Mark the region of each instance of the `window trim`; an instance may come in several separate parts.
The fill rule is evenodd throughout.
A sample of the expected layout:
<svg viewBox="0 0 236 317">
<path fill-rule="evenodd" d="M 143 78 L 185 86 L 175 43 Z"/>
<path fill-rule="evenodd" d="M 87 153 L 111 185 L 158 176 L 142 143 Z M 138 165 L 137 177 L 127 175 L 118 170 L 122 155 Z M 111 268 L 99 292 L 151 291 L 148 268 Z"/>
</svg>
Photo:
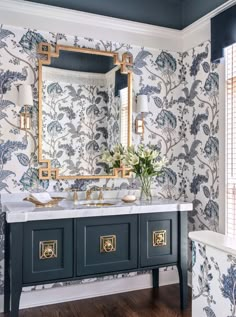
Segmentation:
<svg viewBox="0 0 236 317">
<path fill-rule="evenodd" d="M 226 231 L 226 219 L 227 215 L 226 208 L 226 198 L 225 200 L 226 194 L 226 159 L 225 154 L 226 148 L 226 144 L 225 140 L 226 136 L 226 124 L 225 126 L 226 118 L 225 108 L 226 104 L 226 71 L 225 62 L 224 60 L 218 65 L 219 81 L 219 128 L 219 167 L 218 165 L 219 171 L 219 232 L 225 235 Z"/>
</svg>

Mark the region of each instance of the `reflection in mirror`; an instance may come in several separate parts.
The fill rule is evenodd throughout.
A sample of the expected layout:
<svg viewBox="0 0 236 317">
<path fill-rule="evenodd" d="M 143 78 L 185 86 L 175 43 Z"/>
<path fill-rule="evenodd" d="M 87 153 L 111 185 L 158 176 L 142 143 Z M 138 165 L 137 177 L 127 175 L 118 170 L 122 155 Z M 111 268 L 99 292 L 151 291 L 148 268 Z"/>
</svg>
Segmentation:
<svg viewBox="0 0 236 317">
<path fill-rule="evenodd" d="M 114 65 L 114 58 L 111 56 L 105 56 L 75 52 L 70 52 L 61 50 L 58 58 L 52 58 L 50 65 L 42 65 L 42 98 L 41 102 L 42 110 L 42 137 L 41 141 L 42 151 L 42 160 L 51 160 L 51 169 L 59 169 L 60 177 L 95 176 L 107 175 L 112 172 L 104 162 L 101 161 L 101 156 L 104 151 L 112 148 L 115 144 L 120 143 L 126 146 L 129 144 L 129 111 L 128 74 L 122 74 L 120 65 Z"/>
</svg>

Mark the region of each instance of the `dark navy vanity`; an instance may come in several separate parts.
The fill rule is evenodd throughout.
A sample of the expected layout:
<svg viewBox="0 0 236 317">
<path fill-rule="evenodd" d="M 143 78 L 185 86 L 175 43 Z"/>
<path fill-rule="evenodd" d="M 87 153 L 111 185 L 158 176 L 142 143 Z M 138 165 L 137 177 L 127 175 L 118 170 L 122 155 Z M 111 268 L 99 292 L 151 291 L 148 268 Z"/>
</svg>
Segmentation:
<svg viewBox="0 0 236 317">
<path fill-rule="evenodd" d="M 159 287 L 159 267 L 177 265 L 180 279 L 180 297 L 182 309 L 186 308 L 188 288 L 187 281 L 187 214 L 191 204 L 163 203 L 153 202 L 146 206 L 136 205 L 128 208 L 127 205 L 110 208 L 92 209 L 98 211 L 93 217 L 91 208 L 76 209 L 63 211 L 64 219 L 61 211 L 34 211 L 27 213 L 21 213 L 18 217 L 11 211 L 6 211 L 6 249 L 5 282 L 5 312 L 11 311 L 11 317 L 18 317 L 19 304 L 22 287 L 31 285 L 52 283 L 62 281 L 72 281 L 85 278 L 127 272 L 145 270 L 152 270 L 153 276 L 153 288 Z M 117 212 L 113 212 L 117 208 Z"/>
</svg>

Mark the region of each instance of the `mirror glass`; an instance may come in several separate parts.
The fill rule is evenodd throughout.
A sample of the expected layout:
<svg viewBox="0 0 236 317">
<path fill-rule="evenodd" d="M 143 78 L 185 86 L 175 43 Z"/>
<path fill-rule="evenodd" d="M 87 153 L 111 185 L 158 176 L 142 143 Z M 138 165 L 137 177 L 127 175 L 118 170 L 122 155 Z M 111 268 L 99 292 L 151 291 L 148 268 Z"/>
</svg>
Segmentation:
<svg viewBox="0 0 236 317">
<path fill-rule="evenodd" d="M 41 92 L 41 115 L 42 113 L 41 150 L 42 160 L 50 160 L 51 169 L 59 169 L 60 178 L 66 176 L 79 178 L 79 176 L 98 176 L 113 174 L 113 171 L 109 169 L 108 165 L 101 161 L 101 156 L 104 151 L 111 148 L 116 144 L 120 143 L 126 146 L 129 144 L 129 130 L 130 126 L 129 119 L 129 100 L 128 95 L 129 73 L 121 73 L 121 65 L 114 65 L 114 57 L 88 53 L 60 50 L 59 57 L 52 57 L 49 65 L 42 65 Z"/>
</svg>

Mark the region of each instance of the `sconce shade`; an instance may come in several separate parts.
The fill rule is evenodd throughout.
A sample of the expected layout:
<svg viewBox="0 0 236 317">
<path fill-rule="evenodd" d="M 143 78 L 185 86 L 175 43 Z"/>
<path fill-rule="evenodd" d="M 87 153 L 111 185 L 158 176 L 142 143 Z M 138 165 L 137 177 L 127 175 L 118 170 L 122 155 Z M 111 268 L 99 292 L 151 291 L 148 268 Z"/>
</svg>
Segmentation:
<svg viewBox="0 0 236 317">
<path fill-rule="evenodd" d="M 32 89 L 31 85 L 20 85 L 19 88 L 18 100 L 19 106 L 23 106 L 27 105 L 28 106 L 33 106 L 33 102 Z"/>
<path fill-rule="evenodd" d="M 136 112 L 139 113 L 147 113 L 149 112 L 148 105 L 148 100 L 147 95 L 138 95 L 137 98 Z"/>
</svg>

